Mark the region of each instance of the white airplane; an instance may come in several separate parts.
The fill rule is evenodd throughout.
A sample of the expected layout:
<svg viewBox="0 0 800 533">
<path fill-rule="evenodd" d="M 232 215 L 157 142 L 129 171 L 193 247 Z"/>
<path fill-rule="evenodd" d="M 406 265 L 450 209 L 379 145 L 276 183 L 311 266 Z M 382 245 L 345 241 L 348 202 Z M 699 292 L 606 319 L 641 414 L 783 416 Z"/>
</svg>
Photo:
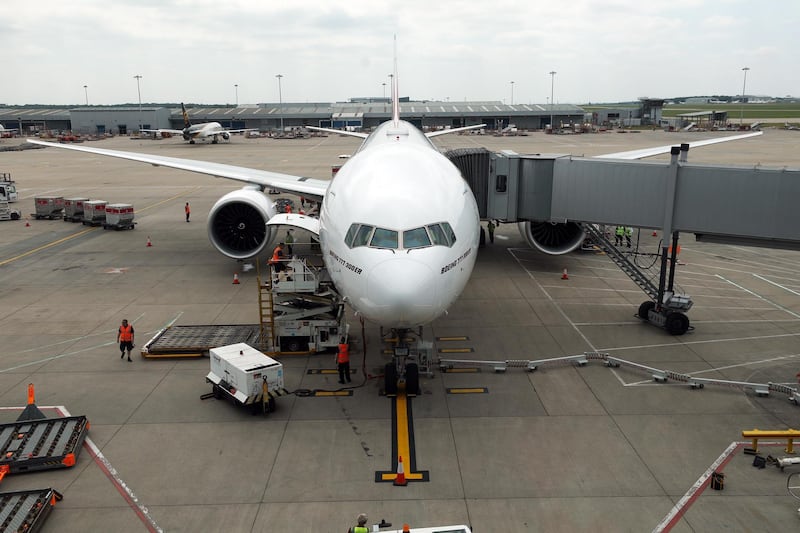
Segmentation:
<svg viewBox="0 0 800 533">
<path fill-rule="evenodd" d="M 199 123 L 193 125 L 190 120 L 183 102 L 181 105 L 185 128 L 181 130 L 165 129 L 142 129 L 141 132 L 162 134 L 167 133 L 174 135 L 179 135 L 191 144 L 195 144 L 196 140 L 204 140 L 211 139 L 212 144 L 217 144 L 220 138 L 226 140 L 230 140 L 230 134 L 250 131 L 254 130 L 252 128 L 244 129 L 236 129 L 232 130 L 223 128 L 218 122 Z"/>
<path fill-rule="evenodd" d="M 245 259 L 257 256 L 274 237 L 277 225 L 289 225 L 305 229 L 318 236 L 325 265 L 339 293 L 359 316 L 378 325 L 402 332 L 422 327 L 444 314 L 460 294 L 471 275 L 478 251 L 480 227 L 479 214 L 473 193 L 457 168 L 430 142 L 431 137 L 484 126 L 478 125 L 423 133 L 411 123 L 401 120 L 396 73 L 392 79 L 392 119 L 378 126 L 371 134 L 314 128 L 363 138 L 363 144 L 330 181 L 207 162 L 97 148 L 32 141 L 36 144 L 92 153 L 196 172 L 243 182 L 247 185 L 222 197 L 209 212 L 208 232 L 212 245 L 229 258 Z M 585 237 L 582 228 L 576 223 L 555 224 L 548 222 L 520 222 L 520 230 L 533 247 L 550 254 L 561 254 L 578 248 Z M 318 218 L 293 213 L 279 213 L 265 194 L 270 188 L 290 192 L 323 202 Z M 672 145 L 652 149 L 610 154 L 606 157 L 633 159 L 668 152 Z M 758 133 L 691 143 L 695 146 L 761 134 Z"/>
<path fill-rule="evenodd" d="M 1 124 L 0 125 L 0 137 L 4 137 L 8 134 L 12 134 L 18 130 L 15 128 L 8 129 L 6 128 Z"/>
</svg>

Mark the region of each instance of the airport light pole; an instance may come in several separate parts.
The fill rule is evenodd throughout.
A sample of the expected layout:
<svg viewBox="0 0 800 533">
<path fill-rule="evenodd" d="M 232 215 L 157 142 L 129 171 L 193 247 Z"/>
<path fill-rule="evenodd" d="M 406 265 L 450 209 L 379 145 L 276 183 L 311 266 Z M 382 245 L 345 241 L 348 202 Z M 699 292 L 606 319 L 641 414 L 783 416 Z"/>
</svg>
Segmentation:
<svg viewBox="0 0 800 533">
<path fill-rule="evenodd" d="M 88 87 L 89 86 L 85 85 L 83 87 L 85 91 L 85 99 L 86 105 L 88 108 L 89 103 L 88 102 Z"/>
<path fill-rule="evenodd" d="M 139 108 L 139 133 L 141 136 L 142 120 L 141 118 L 142 114 L 141 98 L 140 85 L 140 79 L 143 77 L 140 75 L 135 75 L 134 77 L 137 81 L 137 89 Z"/>
<path fill-rule="evenodd" d="M 282 101 L 281 80 L 283 76 L 282 74 L 277 74 L 276 77 L 278 81 L 279 95 L 280 117 L 280 128 L 281 134 L 283 134 L 284 128 L 283 118 Z"/>
<path fill-rule="evenodd" d="M 382 83 L 383 89 L 383 99 L 385 103 L 385 98 L 386 83 L 384 82 Z"/>
<path fill-rule="evenodd" d="M 511 88 L 511 98 L 510 102 L 513 107 L 514 103 L 514 81 L 512 81 L 510 82 Z"/>
<path fill-rule="evenodd" d="M 746 79 L 747 73 L 750 69 L 749 67 L 745 67 L 741 69 L 744 73 L 742 96 L 740 104 L 740 126 L 743 122 L 743 112 L 745 96 L 746 86 Z"/>
<path fill-rule="evenodd" d="M 551 77 L 551 85 L 550 108 L 550 120 L 551 130 L 555 131 L 554 130 L 553 118 L 554 92 L 554 77 L 557 71 L 550 71 L 549 73 Z"/>
<path fill-rule="evenodd" d="M 236 106 L 238 109 L 238 84 L 236 84 L 234 85 L 235 89 L 235 100 Z"/>
</svg>

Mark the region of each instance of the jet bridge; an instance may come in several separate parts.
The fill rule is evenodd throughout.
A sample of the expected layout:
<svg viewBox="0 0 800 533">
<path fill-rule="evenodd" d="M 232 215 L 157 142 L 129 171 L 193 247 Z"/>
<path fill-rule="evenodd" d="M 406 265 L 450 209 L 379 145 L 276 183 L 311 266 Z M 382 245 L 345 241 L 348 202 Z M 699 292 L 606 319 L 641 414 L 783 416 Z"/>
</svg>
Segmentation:
<svg viewBox="0 0 800 533">
<path fill-rule="evenodd" d="M 446 154 L 460 170 L 475 194 L 481 218 L 520 223 L 520 230 L 532 246 L 546 253 L 561 254 L 577 249 L 586 236 L 587 224 L 661 229 L 664 236 L 661 253 L 661 275 L 654 299 L 639 306 L 639 316 L 678 335 L 690 328 L 684 313 L 691 305 L 687 297 L 671 292 L 675 272 L 670 270 L 667 283 L 668 250 L 682 232 L 694 233 L 698 241 L 781 248 L 800 249 L 800 212 L 794 204 L 800 193 L 800 169 L 696 164 L 687 162 L 688 145 L 672 148 L 670 162 L 637 161 L 578 157 L 556 154 L 521 155 L 510 151 L 493 152 L 483 149 L 454 150 Z"/>
</svg>

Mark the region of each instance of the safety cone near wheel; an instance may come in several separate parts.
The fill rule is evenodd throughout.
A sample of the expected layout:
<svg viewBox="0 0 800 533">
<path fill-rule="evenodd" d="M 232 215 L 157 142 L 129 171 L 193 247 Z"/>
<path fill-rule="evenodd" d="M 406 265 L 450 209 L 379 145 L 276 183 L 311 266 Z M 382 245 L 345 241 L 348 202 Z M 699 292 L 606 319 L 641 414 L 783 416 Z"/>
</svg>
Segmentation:
<svg viewBox="0 0 800 533">
<path fill-rule="evenodd" d="M 566 267 L 565 269 L 564 267 L 561 278 L 563 280 L 567 280 L 569 279 L 567 271 Z"/>
<path fill-rule="evenodd" d="M 238 273 L 234 273 L 233 280 L 232 284 L 240 284 L 239 278 L 238 277 Z"/>
<path fill-rule="evenodd" d="M 150 236 L 148 236 L 147 239 L 146 247 L 152 247 L 152 244 Z"/>
<path fill-rule="evenodd" d="M 402 456 L 398 456 L 398 461 L 397 472 L 396 477 L 393 483 L 396 486 L 406 486 L 407 482 L 404 471 Z"/>
</svg>

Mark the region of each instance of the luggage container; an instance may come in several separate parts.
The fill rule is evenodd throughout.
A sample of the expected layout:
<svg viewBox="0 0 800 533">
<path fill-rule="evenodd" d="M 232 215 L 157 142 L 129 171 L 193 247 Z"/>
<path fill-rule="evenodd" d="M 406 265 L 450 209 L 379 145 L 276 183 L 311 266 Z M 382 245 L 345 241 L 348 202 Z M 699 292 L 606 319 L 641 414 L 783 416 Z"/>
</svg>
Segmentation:
<svg viewBox="0 0 800 533">
<path fill-rule="evenodd" d="M 135 224 L 134 219 L 134 207 L 130 204 L 123 204 L 116 203 L 105 205 L 105 222 L 102 224 L 104 229 L 113 229 L 117 230 L 126 229 L 134 229 Z"/>
<path fill-rule="evenodd" d="M 79 222 L 83 220 L 84 210 L 84 202 L 89 201 L 89 198 L 77 197 L 79 198 L 64 198 L 64 221 L 75 222 Z"/>
<path fill-rule="evenodd" d="M 60 218 L 63 214 L 64 204 L 64 198 L 60 196 L 38 196 L 34 198 L 35 204 L 35 213 L 32 215 L 37 219 L 47 218 L 52 219 Z"/>
<path fill-rule="evenodd" d="M 284 377 L 282 364 L 245 343 L 238 343 L 210 349 L 210 371 L 205 380 L 212 384 L 212 395 L 219 399 L 226 397 L 243 406 L 250 406 L 254 413 L 261 411 L 267 413 L 275 410 L 275 397 L 286 394 L 284 387 Z"/>
<path fill-rule="evenodd" d="M 93 200 L 91 201 L 85 201 L 83 205 L 84 209 L 84 213 L 82 223 L 86 225 L 96 226 L 105 223 L 106 217 L 105 209 L 108 202 L 101 200 Z"/>
</svg>

